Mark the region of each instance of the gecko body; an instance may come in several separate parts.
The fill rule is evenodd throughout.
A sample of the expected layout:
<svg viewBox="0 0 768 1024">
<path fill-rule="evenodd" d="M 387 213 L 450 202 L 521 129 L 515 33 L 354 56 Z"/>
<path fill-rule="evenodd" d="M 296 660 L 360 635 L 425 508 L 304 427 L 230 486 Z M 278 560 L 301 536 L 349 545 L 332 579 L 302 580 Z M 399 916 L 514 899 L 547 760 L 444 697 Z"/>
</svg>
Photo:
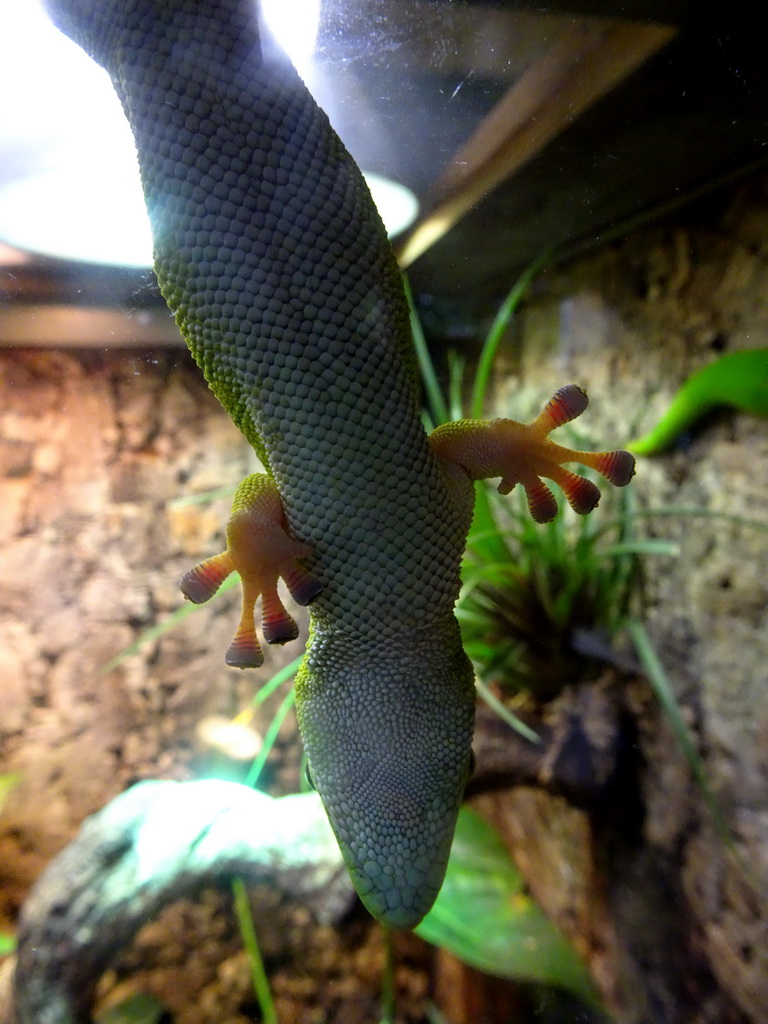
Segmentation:
<svg viewBox="0 0 768 1024">
<path fill-rule="evenodd" d="M 291 66 L 260 40 L 255 8 L 243 0 L 49 0 L 55 22 L 108 70 L 133 130 L 153 233 L 155 262 L 160 288 L 211 387 L 261 458 L 267 475 L 249 478 L 238 493 L 228 531 L 228 550 L 188 573 L 182 586 L 191 600 L 206 600 L 234 568 L 244 581 L 243 614 L 227 660 L 244 668 L 261 660 L 252 609 L 261 594 L 266 639 L 280 643 L 295 636 L 295 627 L 276 594 L 277 577 L 282 575 L 299 601 L 311 604 L 310 639 L 296 685 L 298 717 L 313 780 L 324 802 L 358 892 L 373 914 L 392 927 L 413 927 L 429 909 L 441 884 L 463 789 L 468 776 L 474 712 L 473 677 L 453 612 L 459 586 L 459 567 L 473 506 L 472 428 L 462 430 L 462 447 L 471 454 L 453 461 L 450 430 L 438 446 L 422 430 L 407 307 L 395 259 L 361 173 Z M 534 466 L 506 476 L 531 488 Z M 490 470 L 484 448 L 482 476 Z"/>
</svg>

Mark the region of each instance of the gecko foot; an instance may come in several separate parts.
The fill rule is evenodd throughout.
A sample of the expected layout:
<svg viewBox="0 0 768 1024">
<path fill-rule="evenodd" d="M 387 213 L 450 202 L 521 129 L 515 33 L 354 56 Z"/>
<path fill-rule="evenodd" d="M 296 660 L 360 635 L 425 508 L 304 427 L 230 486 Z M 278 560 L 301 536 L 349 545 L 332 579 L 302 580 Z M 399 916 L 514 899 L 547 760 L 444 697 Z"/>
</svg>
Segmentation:
<svg viewBox="0 0 768 1024">
<path fill-rule="evenodd" d="M 467 420 L 441 426 L 431 436 L 432 446 L 437 456 L 462 465 L 472 479 L 502 477 L 497 490 L 507 495 L 518 482 L 524 487 L 532 519 L 540 523 L 550 522 L 557 514 L 557 503 L 553 493 L 541 478 L 551 479 L 560 486 L 573 510 L 580 514 L 588 514 L 599 503 L 600 491 L 594 483 L 563 467 L 563 463 L 576 462 L 594 469 L 616 486 L 626 486 L 634 474 L 635 458 L 626 451 L 585 452 L 564 447 L 550 440 L 549 433 L 580 415 L 588 406 L 588 397 L 584 390 L 572 384 L 559 389 L 532 423 L 524 424 L 508 419 L 488 421 Z"/>
<path fill-rule="evenodd" d="M 263 663 L 263 656 L 256 632 L 254 614 L 256 602 L 261 596 L 262 614 L 262 631 L 267 644 L 283 644 L 298 637 L 298 626 L 285 608 L 277 592 L 278 578 L 283 578 L 293 599 L 300 605 L 309 604 L 322 590 L 321 582 L 298 562 L 311 556 L 311 547 L 290 537 L 287 533 L 281 500 L 274 483 L 264 474 L 255 474 L 245 479 L 237 490 L 227 528 L 227 550 L 197 565 L 181 578 L 180 587 L 185 596 L 194 603 L 203 603 L 213 596 L 227 577 L 235 570 L 240 574 L 242 588 L 241 616 L 237 629 L 224 658 L 228 665 L 241 668 L 257 667 Z"/>
</svg>

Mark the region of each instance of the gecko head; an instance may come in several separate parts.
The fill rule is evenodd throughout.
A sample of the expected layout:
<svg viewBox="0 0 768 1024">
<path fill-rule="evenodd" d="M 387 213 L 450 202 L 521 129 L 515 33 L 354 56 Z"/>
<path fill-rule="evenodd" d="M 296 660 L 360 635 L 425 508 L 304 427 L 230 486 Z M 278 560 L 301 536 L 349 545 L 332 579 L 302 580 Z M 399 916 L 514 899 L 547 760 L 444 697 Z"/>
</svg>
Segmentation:
<svg viewBox="0 0 768 1024">
<path fill-rule="evenodd" d="M 380 640 L 314 635 L 297 683 L 297 709 L 312 778 L 324 804 L 358 894 L 372 915 L 389 927 L 412 928 L 423 918 L 436 898 L 444 876 L 463 790 L 469 774 L 475 699 L 472 668 L 461 646 L 453 616 L 449 627 L 425 636 Z"/>
</svg>

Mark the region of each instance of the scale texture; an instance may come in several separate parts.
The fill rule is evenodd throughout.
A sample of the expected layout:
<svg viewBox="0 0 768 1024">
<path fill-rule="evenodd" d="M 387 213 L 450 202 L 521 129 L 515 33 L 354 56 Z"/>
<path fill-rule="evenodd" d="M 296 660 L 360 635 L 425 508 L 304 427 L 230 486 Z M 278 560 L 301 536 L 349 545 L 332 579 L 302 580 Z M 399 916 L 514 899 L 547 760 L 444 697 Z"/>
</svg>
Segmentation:
<svg viewBox="0 0 768 1024">
<path fill-rule="evenodd" d="M 362 175 L 294 71 L 273 46 L 261 45 L 254 7 L 239 0 L 58 0 L 49 4 L 56 23 L 109 71 L 133 130 L 154 239 L 156 269 L 163 294 L 211 387 L 261 457 L 279 490 L 291 535 L 313 549 L 308 565 L 324 586 L 311 608 L 311 643 L 297 682 L 297 709 L 313 778 L 322 797 L 358 891 L 373 914 L 392 926 L 413 927 L 430 907 L 441 884 L 469 763 L 475 699 L 471 667 L 462 649 L 453 609 L 459 586 L 459 564 L 472 510 L 472 486 L 466 474 L 447 475 L 431 451 L 420 420 L 407 308 L 396 262 Z"/>
</svg>

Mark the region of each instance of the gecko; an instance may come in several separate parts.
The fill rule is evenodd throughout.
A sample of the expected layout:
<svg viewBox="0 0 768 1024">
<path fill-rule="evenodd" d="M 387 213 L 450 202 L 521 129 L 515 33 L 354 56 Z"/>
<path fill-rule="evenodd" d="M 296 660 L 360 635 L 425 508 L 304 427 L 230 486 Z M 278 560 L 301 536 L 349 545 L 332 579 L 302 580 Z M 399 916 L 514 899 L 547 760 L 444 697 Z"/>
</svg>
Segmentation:
<svg viewBox="0 0 768 1024">
<path fill-rule="evenodd" d="M 580 453 L 557 445 L 547 434 L 584 411 L 588 397 L 574 384 L 560 389 L 530 425 L 503 419 L 445 424 L 428 437 L 421 423 L 418 378 L 402 279 L 390 244 L 361 172 L 287 59 L 265 34 L 255 5 L 244 0 L 47 0 L 54 23 L 108 71 L 132 128 L 153 235 L 155 268 L 162 293 L 208 384 L 257 453 L 266 472 L 249 476 L 236 491 L 225 550 L 186 573 L 181 588 L 192 602 L 206 601 L 233 570 L 242 580 L 242 613 L 226 660 L 243 669 L 263 660 L 253 613 L 259 599 L 264 640 L 284 644 L 298 633 L 277 592 L 280 578 L 298 603 L 311 608 L 308 647 L 295 683 L 298 720 L 313 782 L 322 799 L 356 889 L 371 914 L 389 927 L 412 928 L 428 913 L 442 883 L 462 794 L 470 771 L 475 698 L 472 666 L 463 649 L 454 609 L 477 479 L 500 477 L 504 494 L 518 483 L 525 489 L 533 519 L 546 523 L 558 508 L 542 476 L 556 481 L 577 513 L 590 512 L 600 496 L 596 485 L 562 466 L 573 460 L 594 468 L 615 485 L 628 483 L 635 461 L 627 452 Z"/>
</svg>

